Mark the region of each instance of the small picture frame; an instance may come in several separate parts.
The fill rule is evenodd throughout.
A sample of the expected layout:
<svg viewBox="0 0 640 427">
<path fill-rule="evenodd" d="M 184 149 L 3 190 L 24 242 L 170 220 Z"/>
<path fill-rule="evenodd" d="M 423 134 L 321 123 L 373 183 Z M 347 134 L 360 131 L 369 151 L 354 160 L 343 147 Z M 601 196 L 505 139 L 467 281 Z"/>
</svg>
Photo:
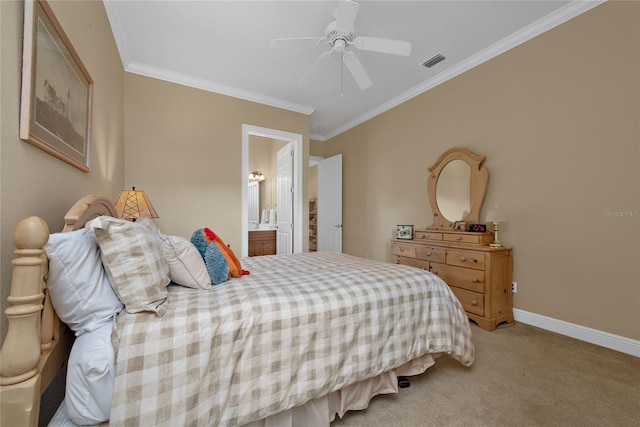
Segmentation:
<svg viewBox="0 0 640 427">
<path fill-rule="evenodd" d="M 468 228 L 468 231 L 471 232 L 485 232 L 487 231 L 486 224 L 470 224 Z"/>
<path fill-rule="evenodd" d="M 412 240 L 413 238 L 414 225 L 397 225 L 397 239 L 401 239 Z"/>
<path fill-rule="evenodd" d="M 466 231 L 466 222 L 464 221 L 455 221 L 453 229 L 455 230 L 453 231 Z"/>
</svg>

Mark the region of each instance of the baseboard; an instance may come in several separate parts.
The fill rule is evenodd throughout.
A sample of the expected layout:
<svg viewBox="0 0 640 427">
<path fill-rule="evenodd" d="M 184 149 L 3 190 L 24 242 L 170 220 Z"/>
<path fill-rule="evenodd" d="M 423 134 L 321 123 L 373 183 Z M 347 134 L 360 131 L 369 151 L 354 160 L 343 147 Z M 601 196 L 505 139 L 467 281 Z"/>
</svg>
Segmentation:
<svg viewBox="0 0 640 427">
<path fill-rule="evenodd" d="M 519 322 L 534 326 L 563 335 L 567 336 L 614 350 L 640 358 L 640 341 L 605 332 L 560 320 L 514 308 L 514 319 Z"/>
</svg>

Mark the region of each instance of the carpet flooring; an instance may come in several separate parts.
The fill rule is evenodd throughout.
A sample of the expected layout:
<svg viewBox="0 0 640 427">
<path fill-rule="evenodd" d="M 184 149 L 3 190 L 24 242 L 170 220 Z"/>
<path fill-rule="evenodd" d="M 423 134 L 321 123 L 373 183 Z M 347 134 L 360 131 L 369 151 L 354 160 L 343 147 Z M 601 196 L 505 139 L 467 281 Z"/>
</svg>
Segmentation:
<svg viewBox="0 0 640 427">
<path fill-rule="evenodd" d="M 411 378 L 411 386 L 395 394 L 374 397 L 366 410 L 348 412 L 344 417 L 333 422 L 330 427 L 378 426 L 393 427 L 463 426 L 468 427 L 556 426 L 569 427 L 635 427 L 640 426 L 640 358 L 628 355 L 520 323 L 508 325 L 504 324 L 493 332 L 484 331 L 471 323 L 476 354 L 475 363 L 469 368 L 465 368 L 449 356 L 441 356 L 434 366 L 421 375 Z"/>
</svg>

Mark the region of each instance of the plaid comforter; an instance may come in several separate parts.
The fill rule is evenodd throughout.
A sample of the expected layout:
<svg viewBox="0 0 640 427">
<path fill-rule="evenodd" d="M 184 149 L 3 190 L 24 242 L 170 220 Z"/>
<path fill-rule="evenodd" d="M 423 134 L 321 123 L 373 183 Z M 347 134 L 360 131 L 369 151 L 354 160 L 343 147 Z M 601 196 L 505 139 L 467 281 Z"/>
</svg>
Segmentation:
<svg viewBox="0 0 640 427">
<path fill-rule="evenodd" d="M 167 313 L 159 319 L 154 313 L 130 314 L 123 310 L 114 329 L 114 342 L 117 351 L 115 388 L 113 396 L 110 425 L 176 425 L 237 426 L 292 408 L 358 381 L 376 376 L 426 353 L 446 352 L 467 366 L 473 362 L 474 352 L 467 318 L 459 302 L 444 282 L 436 276 L 417 268 L 373 261 L 336 253 L 320 252 L 243 259 L 243 268 L 250 270 L 251 275 L 233 279 L 208 291 L 170 285 Z"/>
</svg>

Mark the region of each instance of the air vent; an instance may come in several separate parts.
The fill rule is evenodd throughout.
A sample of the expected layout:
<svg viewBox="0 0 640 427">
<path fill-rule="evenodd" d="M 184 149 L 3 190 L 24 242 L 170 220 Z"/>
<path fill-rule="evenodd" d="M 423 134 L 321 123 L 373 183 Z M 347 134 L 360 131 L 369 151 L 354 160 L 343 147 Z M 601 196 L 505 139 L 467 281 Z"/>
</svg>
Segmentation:
<svg viewBox="0 0 640 427">
<path fill-rule="evenodd" d="M 445 58 L 442 54 L 438 54 L 424 62 L 421 64 L 427 68 L 431 68 L 445 59 Z"/>
</svg>

